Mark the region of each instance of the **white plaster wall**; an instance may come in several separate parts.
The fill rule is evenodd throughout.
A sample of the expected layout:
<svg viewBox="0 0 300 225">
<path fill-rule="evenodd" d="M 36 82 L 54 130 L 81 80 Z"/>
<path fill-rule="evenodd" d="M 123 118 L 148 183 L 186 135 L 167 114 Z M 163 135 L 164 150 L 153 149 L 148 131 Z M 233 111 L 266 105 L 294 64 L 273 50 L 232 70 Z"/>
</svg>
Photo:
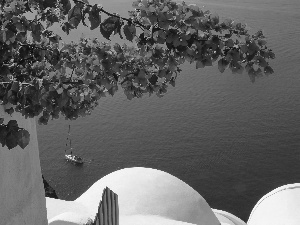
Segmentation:
<svg viewBox="0 0 300 225">
<path fill-rule="evenodd" d="M 48 224 L 47 220 L 46 203 L 42 179 L 39 155 L 35 119 L 26 119 L 19 113 L 13 113 L 12 116 L 4 112 L 4 106 L 0 105 L 0 118 L 5 118 L 5 124 L 11 119 L 17 120 L 19 127 L 23 128 L 29 131 L 30 135 L 30 144 L 23 150 L 18 146 L 10 150 L 6 147 L 0 146 L 0 225 L 44 225 Z"/>
</svg>

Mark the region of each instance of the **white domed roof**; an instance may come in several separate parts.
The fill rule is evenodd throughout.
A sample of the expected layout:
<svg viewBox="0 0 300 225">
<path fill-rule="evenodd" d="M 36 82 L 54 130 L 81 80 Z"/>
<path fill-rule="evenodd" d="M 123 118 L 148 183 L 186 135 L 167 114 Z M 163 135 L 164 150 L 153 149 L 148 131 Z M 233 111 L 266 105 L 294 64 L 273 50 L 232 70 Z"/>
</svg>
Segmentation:
<svg viewBox="0 0 300 225">
<path fill-rule="evenodd" d="M 290 184 L 279 187 L 262 197 L 255 206 L 252 211 L 247 224 L 252 225 L 263 225 L 267 224 L 278 225 L 286 224 L 291 225 L 300 225 L 300 183 L 296 183 L 294 184 Z"/>
<path fill-rule="evenodd" d="M 220 223 L 203 197 L 186 183 L 175 177 L 165 172 L 149 168 L 134 167 L 136 168 L 128 168 L 116 171 L 102 178 L 94 184 L 82 195 L 74 201 L 80 203 L 93 210 L 94 210 L 95 215 L 102 196 L 102 192 L 105 187 L 109 187 L 112 191 L 118 195 L 120 217 L 123 216 L 141 215 L 148 216 L 156 216 L 172 220 L 201 225 L 219 225 Z M 120 218 L 120 223 L 122 225 L 122 222 Z"/>
</svg>

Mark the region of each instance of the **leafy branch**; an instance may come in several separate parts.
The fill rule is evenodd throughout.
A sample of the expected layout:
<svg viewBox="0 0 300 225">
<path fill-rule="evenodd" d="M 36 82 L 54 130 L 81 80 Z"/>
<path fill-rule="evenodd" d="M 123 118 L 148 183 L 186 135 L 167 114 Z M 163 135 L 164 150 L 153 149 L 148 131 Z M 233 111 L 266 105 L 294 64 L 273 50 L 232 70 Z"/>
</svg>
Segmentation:
<svg viewBox="0 0 300 225">
<path fill-rule="evenodd" d="M 118 18 L 119 19 L 126 21 L 130 24 L 132 24 L 132 23 L 137 25 L 143 29 L 149 29 L 146 26 L 141 23 L 137 21 L 133 21 L 132 19 L 124 18 L 126 17 L 121 17 L 121 16 L 117 14 L 111 13 L 103 9 L 103 7 L 100 7 L 100 12 L 102 12 L 109 16 Z M 93 6 L 87 3 L 80 0 L 72 0 L 76 3 L 79 3 L 87 6 L 92 8 Z"/>
<path fill-rule="evenodd" d="M 160 98 L 166 93 L 169 85 L 174 86 L 182 64 L 186 62 L 195 64 L 197 69 L 215 65 L 222 74 L 227 68 L 233 73 L 241 74 L 246 71 L 252 83 L 261 76 L 274 73 L 268 61 L 275 59 L 275 54 L 268 48 L 266 39 L 261 31 L 251 34 L 245 25 L 229 19 L 220 21 L 218 16 L 207 11 L 203 12 L 198 6 L 170 1 L 146 0 L 133 2 L 134 11 L 129 12 L 130 19 L 106 11 L 98 5 L 90 5 L 87 0 L 73 0 L 76 5 L 71 5 L 70 0 L 53 0 L 41 1 L 33 0 L 25 7 L 22 1 L 15 1 L 15 7 L 6 6 L 6 10 L 0 10 L 0 101 L 3 105 L 10 103 L 14 106 L 14 111 L 20 112 L 23 116 L 32 118 L 39 116 L 39 123 L 47 124 L 48 120 L 63 116 L 67 119 L 75 119 L 89 114 L 97 105 L 99 100 L 107 95 L 113 95 L 121 88 L 128 99 L 139 98 L 146 94 L 155 94 Z M 80 23 L 87 26 L 86 15 L 88 15 L 89 26 L 91 30 L 98 28 L 103 37 L 109 40 L 111 36 L 117 34 L 122 38 L 134 43 L 134 46 L 104 43 L 96 39 L 81 38 L 78 42 L 61 43 L 61 37 L 48 28 L 55 23 L 59 23 L 63 31 L 68 34 L 73 29 L 77 29 Z M 37 13 L 37 19 L 29 20 L 23 15 L 32 9 Z M 101 13 L 105 13 L 108 17 L 102 22 Z M 8 129 L 6 125 L 1 123 L 2 131 Z M 5 144 L 5 136 L 0 140 Z"/>
</svg>

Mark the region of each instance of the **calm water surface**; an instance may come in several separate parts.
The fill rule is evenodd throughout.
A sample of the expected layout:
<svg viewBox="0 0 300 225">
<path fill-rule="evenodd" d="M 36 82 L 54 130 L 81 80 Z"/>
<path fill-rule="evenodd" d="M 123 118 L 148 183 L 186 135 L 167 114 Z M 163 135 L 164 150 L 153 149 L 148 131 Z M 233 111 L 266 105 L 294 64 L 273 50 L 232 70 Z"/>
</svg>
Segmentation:
<svg viewBox="0 0 300 225">
<path fill-rule="evenodd" d="M 72 200 L 76 198 L 101 177 L 120 168 L 140 166 L 160 169 L 178 177 L 198 191 L 212 207 L 230 212 L 246 221 L 254 205 L 263 195 L 275 188 L 284 184 L 300 182 L 300 63 L 300 49 L 299 45 L 300 27 L 300 0 L 209 0 L 201 1 L 193 0 L 198 4 L 218 13 L 221 17 L 230 17 L 246 23 L 253 31 L 262 28 L 268 38 L 268 46 L 274 50 L 277 58 L 271 62 L 275 72 L 272 76 L 261 78 L 252 84 L 246 74 L 234 75 L 229 72 L 220 75 L 216 67 L 195 70 L 195 65 L 185 65 L 175 88 L 170 88 L 166 96 L 162 98 L 154 96 L 129 101 L 120 91 L 116 96 L 102 99 L 98 107 L 90 116 L 70 122 L 63 119 L 52 121 L 46 126 L 38 126 L 38 134 L 42 169 L 43 173 L 62 199 Z M 82 167 L 76 167 L 64 161 L 64 152 L 69 123 L 71 126 L 72 144 L 76 153 L 91 161 Z M 102 5 L 109 11 L 116 11 L 125 16 L 127 11 L 131 9 L 131 1 L 111 0 Z M 79 32 L 74 32 L 67 38 L 76 40 L 83 32 L 87 36 L 100 35 L 83 29 Z"/>
</svg>

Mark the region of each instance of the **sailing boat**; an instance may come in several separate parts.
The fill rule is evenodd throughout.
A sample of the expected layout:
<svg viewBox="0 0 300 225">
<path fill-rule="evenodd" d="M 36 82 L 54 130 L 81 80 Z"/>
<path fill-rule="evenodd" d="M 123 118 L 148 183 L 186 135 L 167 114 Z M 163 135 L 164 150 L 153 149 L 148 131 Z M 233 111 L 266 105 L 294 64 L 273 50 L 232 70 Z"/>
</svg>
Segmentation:
<svg viewBox="0 0 300 225">
<path fill-rule="evenodd" d="M 65 149 L 65 159 L 68 161 L 72 162 L 76 164 L 83 164 L 83 159 L 80 157 L 76 155 L 73 155 L 72 152 L 71 142 L 70 133 L 70 126 L 69 124 L 69 129 L 68 133 L 67 142 L 69 139 L 69 144 L 71 152 L 70 154 L 67 154 Z M 66 146 L 68 145 L 66 142 Z"/>
</svg>

